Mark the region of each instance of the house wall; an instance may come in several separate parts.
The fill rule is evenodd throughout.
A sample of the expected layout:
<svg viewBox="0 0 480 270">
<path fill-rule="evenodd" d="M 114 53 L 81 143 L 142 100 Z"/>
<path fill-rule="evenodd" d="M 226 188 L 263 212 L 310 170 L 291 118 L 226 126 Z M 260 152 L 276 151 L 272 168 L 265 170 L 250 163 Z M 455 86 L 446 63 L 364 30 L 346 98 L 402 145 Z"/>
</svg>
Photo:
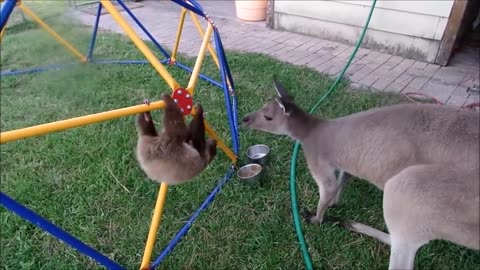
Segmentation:
<svg viewBox="0 0 480 270">
<path fill-rule="evenodd" d="M 422 1 L 406 1 L 378 0 L 365 38 L 363 47 L 378 50 L 405 57 L 428 62 L 434 62 L 453 4 L 454 0 Z M 333 0 L 311 1 L 290 1 L 280 0 L 274 2 L 274 28 L 315 36 L 326 39 L 350 44 L 354 44 L 358 38 L 368 15 L 372 1 L 353 1 Z"/>
</svg>

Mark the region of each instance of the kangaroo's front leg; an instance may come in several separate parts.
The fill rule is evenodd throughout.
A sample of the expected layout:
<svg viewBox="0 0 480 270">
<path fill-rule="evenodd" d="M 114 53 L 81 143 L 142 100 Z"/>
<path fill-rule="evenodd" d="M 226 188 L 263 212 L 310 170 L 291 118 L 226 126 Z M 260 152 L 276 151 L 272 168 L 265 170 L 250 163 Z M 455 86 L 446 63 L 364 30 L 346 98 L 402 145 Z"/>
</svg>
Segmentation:
<svg viewBox="0 0 480 270">
<path fill-rule="evenodd" d="M 319 189 L 319 199 L 315 215 L 308 218 L 309 222 L 313 224 L 319 224 L 323 222 L 324 215 L 331 202 L 334 200 L 337 194 L 338 186 L 335 176 L 334 172 L 334 168 L 327 166 L 317 166 L 316 168 L 312 168 L 311 171 Z"/>
<path fill-rule="evenodd" d="M 337 178 L 337 186 L 338 186 L 335 198 L 330 202 L 329 207 L 334 207 L 338 205 L 339 203 L 340 197 L 343 190 L 348 181 L 348 180 L 353 176 L 348 173 L 344 171 L 339 171 L 339 174 Z"/>
</svg>

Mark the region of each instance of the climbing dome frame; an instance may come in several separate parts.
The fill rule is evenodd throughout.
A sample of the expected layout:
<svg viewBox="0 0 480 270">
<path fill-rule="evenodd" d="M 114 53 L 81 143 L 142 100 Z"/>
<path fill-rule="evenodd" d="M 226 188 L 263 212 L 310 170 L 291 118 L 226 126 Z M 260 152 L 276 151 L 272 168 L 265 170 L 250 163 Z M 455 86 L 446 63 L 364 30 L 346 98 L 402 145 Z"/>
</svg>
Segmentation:
<svg viewBox="0 0 480 270">
<path fill-rule="evenodd" d="M 192 105 L 196 84 L 200 78 L 222 89 L 224 94 L 225 104 L 233 147 L 233 151 L 219 137 L 205 119 L 205 126 L 207 134 L 218 142 L 218 146 L 231 159 L 232 164 L 225 176 L 220 180 L 208 196 L 161 252 L 159 256 L 152 262 L 151 258 L 153 249 L 160 223 L 168 189 L 168 185 L 163 182 L 160 186 L 148 236 L 146 242 L 140 269 L 154 269 L 165 259 L 188 231 L 201 212 L 207 208 L 224 185 L 228 182 L 236 168 L 239 145 L 237 117 L 237 105 L 233 81 L 227 61 L 218 29 L 196 0 L 170 0 L 182 7 L 180 15 L 175 43 L 171 54 L 166 51 L 125 4 L 122 0 L 99 0 L 93 32 L 87 54 L 83 55 L 80 51 L 57 33 L 31 10 L 19 0 L 0 0 L 1 4 L 0 17 L 0 39 L 6 32 L 6 24 L 15 7 L 19 9 L 45 30 L 56 40 L 78 59 L 79 63 L 90 64 L 151 64 L 171 89 L 173 97 L 177 97 L 176 102 L 185 115 L 194 115 L 195 111 Z M 163 108 L 164 102 L 160 100 L 145 104 L 132 106 L 43 124 L 4 132 L 0 132 L 0 144 L 78 127 Z M 144 56 L 147 60 L 95 60 L 93 55 L 102 8 L 107 11 Z M 16 214 L 51 234 L 109 269 L 124 269 L 120 264 L 112 260 L 63 230 L 4 193 L 0 191 L 0 204 Z M 179 62 L 176 59 L 184 22 L 188 12 L 202 38 L 202 42 L 193 69 Z M 165 58 L 160 61 L 153 53 L 120 13 L 116 6 L 120 6 L 123 10 L 149 38 Z M 40 72 L 64 68 L 73 64 L 69 63 L 64 65 L 54 65 L 35 67 L 19 70 L 8 70 L 0 72 L 1 77 Z M 207 50 L 219 69 L 221 82 L 216 81 L 200 72 Z M 182 88 L 166 69 L 163 64 L 178 67 L 190 73 L 191 77 L 186 87 Z M 204 18 L 207 22 L 207 26 L 204 30 L 197 16 Z M 214 47 L 210 41 L 213 33 Z"/>
</svg>

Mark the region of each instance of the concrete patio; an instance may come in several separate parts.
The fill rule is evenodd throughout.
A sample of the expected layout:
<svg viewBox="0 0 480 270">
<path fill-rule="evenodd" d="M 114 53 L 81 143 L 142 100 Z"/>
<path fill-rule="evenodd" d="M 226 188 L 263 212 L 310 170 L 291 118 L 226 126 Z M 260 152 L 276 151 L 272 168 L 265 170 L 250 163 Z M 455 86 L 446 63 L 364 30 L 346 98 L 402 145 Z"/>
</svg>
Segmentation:
<svg viewBox="0 0 480 270">
<path fill-rule="evenodd" d="M 479 79 L 480 48 L 465 49 L 454 57 L 449 66 L 443 67 L 436 65 L 404 58 L 366 49 L 360 49 L 346 75 L 351 81 L 351 89 L 370 89 L 401 93 L 412 92 L 429 95 L 444 103 L 460 106 L 480 101 L 478 92 L 471 92 L 466 90 L 480 84 Z M 266 54 L 285 62 L 301 66 L 307 66 L 316 70 L 321 73 L 335 76 L 341 71 L 352 51 L 352 46 L 288 32 L 273 30 L 265 27 L 265 22 L 255 23 L 244 22 L 235 18 L 235 9 L 233 1 L 200 1 L 219 29 L 225 49 L 238 51 L 260 53 Z M 140 6 L 131 10 L 161 44 L 171 49 L 174 42 L 180 11 L 180 7 L 168 1 L 143 1 Z M 201 39 L 192 22 L 187 16 L 179 50 L 186 55 L 196 56 L 201 43 Z M 123 33 L 122 29 L 118 26 L 109 14 L 101 15 L 100 29 Z M 95 17 L 88 13 L 76 11 L 74 15 L 84 24 L 93 26 Z M 127 19 L 133 25 L 133 20 Z M 134 27 L 140 33 L 139 27 Z M 146 34 L 141 37 L 147 39 Z M 126 13 L 121 13 L 127 18 Z"/>
</svg>

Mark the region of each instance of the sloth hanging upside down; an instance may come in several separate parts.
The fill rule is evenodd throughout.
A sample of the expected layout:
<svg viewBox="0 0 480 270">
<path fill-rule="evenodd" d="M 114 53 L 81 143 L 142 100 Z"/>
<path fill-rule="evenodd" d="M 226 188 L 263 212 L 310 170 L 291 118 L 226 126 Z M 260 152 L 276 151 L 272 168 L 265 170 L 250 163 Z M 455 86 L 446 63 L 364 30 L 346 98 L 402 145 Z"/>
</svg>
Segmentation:
<svg viewBox="0 0 480 270">
<path fill-rule="evenodd" d="M 150 179 L 159 183 L 163 182 L 169 184 L 182 184 L 188 182 L 205 169 L 205 168 L 214 158 L 216 154 L 216 141 L 212 139 L 205 139 L 205 129 L 204 124 L 203 109 L 200 104 L 197 105 L 196 113 L 188 127 L 186 124 L 182 114 L 178 106 L 168 94 L 164 94 L 162 99 L 165 103 L 163 126 L 162 132 L 158 134 L 154 125 L 150 112 L 141 113 L 137 115 L 136 124 L 138 135 L 137 147 L 136 151 L 137 159 L 142 169 Z"/>
</svg>

